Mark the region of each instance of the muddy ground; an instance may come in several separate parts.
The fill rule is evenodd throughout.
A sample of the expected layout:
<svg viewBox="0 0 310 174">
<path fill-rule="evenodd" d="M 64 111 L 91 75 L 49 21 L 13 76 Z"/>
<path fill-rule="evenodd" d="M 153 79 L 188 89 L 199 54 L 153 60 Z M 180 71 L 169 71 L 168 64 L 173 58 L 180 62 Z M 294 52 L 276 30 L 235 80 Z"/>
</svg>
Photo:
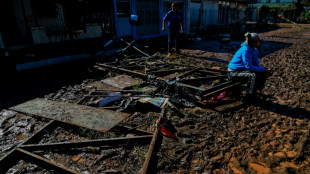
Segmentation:
<svg viewBox="0 0 310 174">
<path fill-rule="evenodd" d="M 310 58 L 309 54 L 310 42 L 303 34 L 310 31 L 297 28 L 281 28 L 281 29 L 261 34 L 263 42 L 259 52 L 263 56 L 261 60 L 263 65 L 269 67 L 275 71 L 274 75 L 269 78 L 263 92 L 263 99 L 254 104 L 233 112 L 223 113 L 206 112 L 198 110 L 189 112 L 185 118 L 181 120 L 173 121 L 178 131 L 178 141 L 165 138 L 162 146 L 161 153 L 165 154 L 158 164 L 159 173 L 278 173 L 310 173 L 310 167 L 309 127 L 310 105 Z"/>
<path fill-rule="evenodd" d="M 272 31 L 264 32 L 260 34 L 263 41 L 260 50 L 261 63 L 275 71 L 274 75 L 268 79 L 261 99 L 240 109 L 221 113 L 198 108 L 189 108 L 182 110 L 185 114 L 185 118 L 180 118 L 174 112 L 169 111 L 168 116 L 177 130 L 177 138 L 173 139 L 164 137 L 161 147 L 156 155 L 159 157 L 156 173 L 310 173 L 310 119 L 310 59 L 309 55 L 310 41 L 304 34 L 310 32 L 310 26 L 306 24 L 305 29 L 286 25 L 282 28 Z M 73 149 L 69 152 L 55 151 L 38 151 L 36 154 L 63 164 L 69 168 L 84 173 L 138 173 L 143 163 L 148 146 L 143 145 L 139 146 L 124 146 L 116 149 L 94 148 L 87 148 Z M 38 80 L 23 80 L 22 91 L 15 92 L 1 107 L 6 108 L 35 97 L 43 97 L 53 100 L 74 103 L 79 102 L 81 98 L 89 92 L 85 89 L 87 85 L 95 81 L 109 76 L 109 74 L 94 74 L 86 70 L 81 72 L 71 72 L 63 77 L 43 76 Z M 182 50 L 182 55 L 171 57 L 171 62 L 196 65 L 226 67 L 225 61 L 229 61 L 241 43 L 236 41 L 223 45 L 217 42 L 195 41 Z M 5 154 L 49 121 L 25 115 L 13 113 L 3 110 L 0 114 L 0 157 Z M 130 134 L 113 130 L 109 133 L 82 133 L 64 125 L 60 125 L 44 136 L 36 143 L 46 143 L 83 140 L 101 138 L 133 136 Z M 119 124 L 143 129 L 152 132 L 154 128 L 154 123 L 160 112 L 139 112 Z M 49 173 L 54 172 L 24 161 L 21 161 L 11 169 L 10 173 Z M 91 105 L 91 102 L 85 102 L 81 104 Z"/>
</svg>

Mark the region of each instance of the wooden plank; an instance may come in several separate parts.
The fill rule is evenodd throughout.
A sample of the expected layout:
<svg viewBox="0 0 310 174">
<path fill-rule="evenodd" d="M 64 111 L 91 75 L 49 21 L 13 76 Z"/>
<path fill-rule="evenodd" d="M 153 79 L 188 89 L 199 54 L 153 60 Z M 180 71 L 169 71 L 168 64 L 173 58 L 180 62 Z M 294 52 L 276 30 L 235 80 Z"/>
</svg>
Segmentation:
<svg viewBox="0 0 310 174">
<path fill-rule="evenodd" d="M 41 166 L 43 166 L 49 169 L 55 170 L 60 173 L 67 174 L 65 173 L 72 174 L 78 174 L 80 173 L 71 169 L 69 169 L 64 166 L 50 160 L 42 157 L 38 155 L 31 153 L 23 149 L 19 148 L 17 148 L 17 151 L 21 153 L 25 160 L 28 161 L 38 164 Z"/>
<path fill-rule="evenodd" d="M 202 68 L 195 68 L 195 69 L 188 71 L 179 75 L 178 78 L 182 78 L 192 74 L 201 69 Z"/>
<path fill-rule="evenodd" d="M 32 115 L 40 116 L 46 118 L 63 122 L 87 128 L 105 132 L 109 130 L 131 114 L 125 113 L 112 111 L 99 108 L 91 107 L 82 105 L 67 103 L 52 101 L 38 98 L 33 100 L 32 100 L 16 106 L 9 108 L 12 110 Z"/>
<path fill-rule="evenodd" d="M 151 142 L 147 153 L 146 156 L 142 169 L 140 174 L 145 174 L 149 173 L 150 167 L 149 169 L 150 165 L 150 164 L 152 160 L 152 155 L 153 155 L 156 144 L 156 142 L 159 136 L 160 129 L 159 131 L 159 129 L 156 125 L 155 133 L 154 131 L 153 137 Z M 166 112 L 165 109 L 162 109 L 161 116 L 160 116 L 161 118 L 165 117 Z"/>
<path fill-rule="evenodd" d="M 135 71 L 133 71 L 126 69 L 112 66 L 104 64 L 97 64 L 97 66 L 99 66 L 110 69 L 118 70 L 125 73 L 137 76 L 141 78 L 144 78 L 146 75 L 143 73 Z"/>
<path fill-rule="evenodd" d="M 158 75 L 158 76 L 163 75 L 168 73 L 172 73 L 185 71 L 193 68 L 177 68 L 179 69 L 175 69 L 163 70 L 149 71 L 147 71 L 148 73 Z"/>
<path fill-rule="evenodd" d="M 212 92 L 206 93 L 208 94 L 203 95 L 202 99 L 208 98 L 220 93 L 226 90 L 237 86 L 240 85 L 240 82 L 236 82 L 234 83 L 233 83 L 227 86 L 225 86 Z"/>
<path fill-rule="evenodd" d="M 30 151 L 35 150 L 55 149 L 77 148 L 78 148 L 90 146 L 98 147 L 106 145 L 117 146 L 121 145 L 122 144 L 132 144 L 134 143 L 141 144 L 145 143 L 148 144 L 152 137 L 152 135 L 143 135 L 145 136 L 126 137 L 112 138 L 102 139 L 90 140 L 75 142 L 61 142 L 57 143 L 41 144 L 30 144 L 19 146 L 22 148 Z"/>
<path fill-rule="evenodd" d="M 190 79 L 181 79 L 180 82 L 185 83 L 190 83 L 198 81 L 205 81 L 210 80 L 223 79 L 227 78 L 227 75 L 223 75 L 221 76 L 217 76 L 203 77 L 196 78 Z"/>
</svg>

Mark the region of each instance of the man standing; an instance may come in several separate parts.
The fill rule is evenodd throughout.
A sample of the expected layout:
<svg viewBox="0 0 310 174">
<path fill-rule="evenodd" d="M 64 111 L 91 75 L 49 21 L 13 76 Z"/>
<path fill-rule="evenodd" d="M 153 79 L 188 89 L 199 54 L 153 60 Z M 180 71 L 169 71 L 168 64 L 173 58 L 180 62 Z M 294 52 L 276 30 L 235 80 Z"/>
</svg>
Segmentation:
<svg viewBox="0 0 310 174">
<path fill-rule="evenodd" d="M 162 27 L 162 31 L 165 31 L 165 22 L 168 21 L 168 29 L 169 27 L 168 36 L 168 51 L 170 54 L 173 44 L 174 44 L 177 53 L 179 50 L 178 43 L 180 35 L 180 30 L 182 34 L 183 33 L 182 20 L 182 15 L 180 11 L 179 13 L 179 4 L 175 2 L 173 2 L 171 6 L 172 10 L 168 12 L 164 18 L 163 19 Z"/>
</svg>

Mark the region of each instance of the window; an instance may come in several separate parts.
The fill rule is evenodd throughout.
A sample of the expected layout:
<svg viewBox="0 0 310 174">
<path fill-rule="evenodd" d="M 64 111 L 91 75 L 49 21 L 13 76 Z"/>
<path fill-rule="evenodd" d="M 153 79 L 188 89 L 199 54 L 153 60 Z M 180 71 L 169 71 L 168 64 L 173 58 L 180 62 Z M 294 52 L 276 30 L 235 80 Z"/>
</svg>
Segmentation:
<svg viewBox="0 0 310 174">
<path fill-rule="evenodd" d="M 115 1 L 117 2 L 117 16 L 120 17 L 130 17 L 131 12 L 130 9 L 130 0 L 119 0 Z"/>
</svg>

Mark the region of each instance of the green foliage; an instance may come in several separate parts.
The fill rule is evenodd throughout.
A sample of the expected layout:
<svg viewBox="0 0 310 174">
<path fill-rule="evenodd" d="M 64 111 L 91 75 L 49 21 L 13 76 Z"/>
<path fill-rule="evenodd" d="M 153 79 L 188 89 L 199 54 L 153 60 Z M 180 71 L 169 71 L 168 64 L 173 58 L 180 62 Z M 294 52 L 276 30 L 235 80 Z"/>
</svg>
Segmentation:
<svg viewBox="0 0 310 174">
<path fill-rule="evenodd" d="M 305 14 L 305 19 L 308 21 L 310 21 L 310 11 Z"/>
<path fill-rule="evenodd" d="M 132 87 L 134 91 L 138 91 L 139 87 L 140 89 L 140 84 L 138 83 L 139 84 L 134 84 L 133 82 Z"/>
<path fill-rule="evenodd" d="M 126 59 L 130 58 L 131 57 L 125 54 L 124 55 L 125 60 Z"/>
<path fill-rule="evenodd" d="M 276 17 L 277 19 L 277 15 L 280 14 L 286 16 L 284 17 L 294 21 L 295 21 L 296 17 L 301 15 L 301 14 L 304 10 L 303 6 L 300 1 L 301 0 L 299 0 L 295 3 L 294 3 L 287 5 L 265 5 L 258 7 L 259 13 L 260 18 L 264 18 L 268 16 Z"/>
<path fill-rule="evenodd" d="M 288 5 L 265 5 L 258 7 L 260 11 L 261 10 L 265 12 L 270 12 L 270 11 L 274 12 L 283 11 L 283 12 L 288 11 L 293 11 L 297 9 L 296 4 L 292 4 Z"/>
<path fill-rule="evenodd" d="M 297 10 L 297 6 L 294 2 L 294 4 L 290 4 L 284 7 L 283 10 L 284 11 L 292 11 Z"/>
</svg>

